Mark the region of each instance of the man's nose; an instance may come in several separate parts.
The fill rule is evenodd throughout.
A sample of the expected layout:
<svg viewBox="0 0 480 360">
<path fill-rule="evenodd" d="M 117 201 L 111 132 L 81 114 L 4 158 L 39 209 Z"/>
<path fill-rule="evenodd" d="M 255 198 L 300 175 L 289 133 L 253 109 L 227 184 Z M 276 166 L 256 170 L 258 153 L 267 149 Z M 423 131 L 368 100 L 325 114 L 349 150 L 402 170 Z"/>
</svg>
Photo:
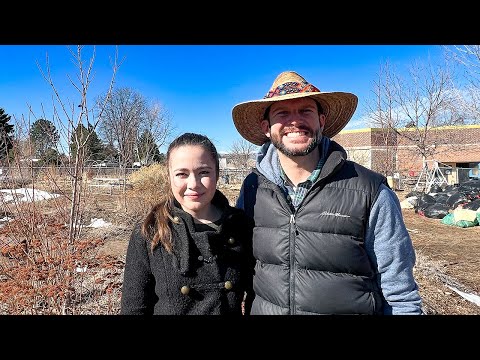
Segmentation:
<svg viewBox="0 0 480 360">
<path fill-rule="evenodd" d="M 298 123 L 303 122 L 303 117 L 300 111 L 292 111 L 289 117 L 289 122 L 294 124 Z"/>
</svg>

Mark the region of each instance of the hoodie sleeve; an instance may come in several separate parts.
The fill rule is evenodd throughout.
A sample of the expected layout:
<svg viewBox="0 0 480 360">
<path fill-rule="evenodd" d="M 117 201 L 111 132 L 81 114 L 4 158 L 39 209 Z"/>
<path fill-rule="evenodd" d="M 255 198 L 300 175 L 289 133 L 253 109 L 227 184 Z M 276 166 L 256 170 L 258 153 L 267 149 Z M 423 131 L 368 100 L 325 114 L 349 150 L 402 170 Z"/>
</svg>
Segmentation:
<svg viewBox="0 0 480 360">
<path fill-rule="evenodd" d="M 368 227 L 366 231 L 365 246 L 370 259 L 377 269 L 377 281 L 385 299 L 384 308 L 384 314 L 398 315 L 402 314 L 407 315 L 422 314 L 421 299 L 413 273 L 413 269 L 416 260 L 415 253 L 411 239 L 404 222 L 399 201 L 395 193 L 385 185 L 381 185 L 378 196 L 371 209 Z"/>
<path fill-rule="evenodd" d="M 235 207 L 239 209 L 245 210 L 244 203 L 244 194 L 245 180 L 244 180 L 240 189 L 239 195 L 237 199 Z"/>
</svg>

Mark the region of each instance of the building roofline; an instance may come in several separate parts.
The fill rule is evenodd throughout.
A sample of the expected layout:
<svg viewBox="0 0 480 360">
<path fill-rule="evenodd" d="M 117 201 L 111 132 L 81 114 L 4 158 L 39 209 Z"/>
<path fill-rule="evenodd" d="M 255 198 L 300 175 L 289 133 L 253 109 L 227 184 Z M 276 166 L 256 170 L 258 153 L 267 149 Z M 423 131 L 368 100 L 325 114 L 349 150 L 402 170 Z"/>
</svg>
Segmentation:
<svg viewBox="0 0 480 360">
<path fill-rule="evenodd" d="M 480 128 L 480 125 L 457 125 L 453 126 L 447 126 L 435 127 L 431 127 L 430 130 L 441 130 L 462 129 L 471 129 Z M 382 128 L 361 128 L 363 129 L 359 129 L 343 130 L 338 133 L 341 134 L 358 133 L 367 132 L 377 132 L 385 130 Z M 398 128 L 399 131 L 413 131 L 417 129 L 418 128 L 413 127 L 411 128 L 407 128 L 403 127 L 405 128 Z"/>
</svg>

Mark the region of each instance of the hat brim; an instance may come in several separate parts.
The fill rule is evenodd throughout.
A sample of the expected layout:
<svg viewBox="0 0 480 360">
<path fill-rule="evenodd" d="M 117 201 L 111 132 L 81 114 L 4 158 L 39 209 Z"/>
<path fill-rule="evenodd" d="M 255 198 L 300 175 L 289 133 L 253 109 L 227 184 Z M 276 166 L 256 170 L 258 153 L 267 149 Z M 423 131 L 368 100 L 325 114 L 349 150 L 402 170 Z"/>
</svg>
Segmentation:
<svg viewBox="0 0 480 360">
<path fill-rule="evenodd" d="M 267 107 L 276 102 L 285 100 L 308 97 L 317 100 L 321 105 L 326 118 L 323 134 L 327 137 L 331 138 L 340 132 L 348 123 L 355 112 L 358 102 L 357 96 L 351 93 L 341 92 L 310 92 L 308 93 L 293 93 L 266 99 L 249 101 L 238 104 L 232 109 L 232 115 L 235 126 L 242 137 L 254 144 L 260 146 L 269 140 L 261 129 L 260 123 Z"/>
</svg>

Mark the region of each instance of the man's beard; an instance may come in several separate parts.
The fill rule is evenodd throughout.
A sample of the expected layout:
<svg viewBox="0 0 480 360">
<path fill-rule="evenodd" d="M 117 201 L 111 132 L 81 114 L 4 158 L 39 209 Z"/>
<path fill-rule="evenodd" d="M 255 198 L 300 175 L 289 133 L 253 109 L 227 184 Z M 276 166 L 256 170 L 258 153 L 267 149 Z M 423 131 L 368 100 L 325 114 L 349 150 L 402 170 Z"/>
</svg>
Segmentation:
<svg viewBox="0 0 480 360">
<path fill-rule="evenodd" d="M 290 150 L 283 144 L 281 140 L 282 136 L 272 136 L 271 139 L 272 144 L 283 154 L 288 157 L 299 156 L 305 156 L 311 153 L 315 149 L 316 149 L 322 138 L 320 131 L 321 130 L 317 130 L 314 135 L 314 137 L 305 149 L 301 150 L 302 149 L 294 149 Z"/>
</svg>

